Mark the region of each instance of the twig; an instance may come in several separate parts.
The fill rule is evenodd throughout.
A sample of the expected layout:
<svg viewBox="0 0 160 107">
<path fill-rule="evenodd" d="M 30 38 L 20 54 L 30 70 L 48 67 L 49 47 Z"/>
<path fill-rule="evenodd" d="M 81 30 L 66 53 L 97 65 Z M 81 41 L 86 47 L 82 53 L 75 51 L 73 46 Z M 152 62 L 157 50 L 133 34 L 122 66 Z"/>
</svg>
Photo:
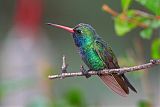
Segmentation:
<svg viewBox="0 0 160 107">
<path fill-rule="evenodd" d="M 140 22 L 139 21 L 134 19 L 135 18 L 129 18 L 125 13 L 125 12 L 120 13 L 120 14 L 111 8 L 106 4 L 105 3 L 102 7 L 103 10 L 115 17 L 120 16 L 121 20 L 126 21 L 130 22 L 128 23 L 133 23 L 140 27 L 145 28 L 146 28 L 148 27 L 149 26 L 144 23 Z M 140 11 L 135 10 L 135 11 L 137 15 L 141 13 L 139 12 L 141 12 L 142 15 L 142 11 Z M 148 15 L 149 17 L 149 14 L 145 13 L 145 15 L 143 11 L 143 15 L 145 16 Z"/>
<path fill-rule="evenodd" d="M 160 64 L 160 59 L 156 60 L 150 60 L 150 62 L 148 63 L 135 66 L 131 67 L 127 67 L 116 69 L 105 69 L 97 71 L 89 71 L 88 73 L 91 75 L 95 75 L 99 74 L 104 75 L 114 73 L 121 74 L 129 72 L 131 72 L 144 69 L 150 68 L 156 65 Z M 49 79 L 55 79 L 59 78 L 62 79 L 68 77 L 85 76 L 85 75 L 81 73 L 83 72 L 66 73 L 68 72 L 64 73 L 62 72 L 61 74 L 48 76 Z M 63 62 L 62 66 L 65 62 L 65 56 L 63 56 Z M 67 71 L 66 69 L 67 67 L 64 69 Z M 97 73 L 98 72 L 100 73 Z"/>
<path fill-rule="evenodd" d="M 117 12 L 109 7 L 107 4 L 104 4 L 102 7 L 103 10 L 107 12 L 113 16 L 118 16 L 118 12 Z"/>
<path fill-rule="evenodd" d="M 63 54 L 62 61 L 63 61 L 61 69 L 62 71 L 62 73 L 67 73 L 67 69 L 68 65 L 66 63 L 66 58 Z"/>
</svg>

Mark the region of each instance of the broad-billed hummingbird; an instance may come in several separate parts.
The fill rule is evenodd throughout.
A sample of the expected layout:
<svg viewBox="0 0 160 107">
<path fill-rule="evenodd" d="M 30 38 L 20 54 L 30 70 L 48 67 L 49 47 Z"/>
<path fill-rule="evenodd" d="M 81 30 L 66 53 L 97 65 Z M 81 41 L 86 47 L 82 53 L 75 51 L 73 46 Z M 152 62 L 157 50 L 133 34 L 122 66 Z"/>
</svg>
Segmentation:
<svg viewBox="0 0 160 107">
<path fill-rule="evenodd" d="M 117 59 L 110 46 L 98 35 L 93 27 L 88 24 L 81 23 L 76 26 L 73 28 L 68 27 L 60 25 L 49 23 L 47 23 L 48 25 L 55 26 L 55 27 L 63 29 L 71 33 L 75 43 L 79 51 L 81 57 L 84 62 L 88 67 L 90 69 L 87 71 L 94 70 L 98 72 L 98 71 L 106 68 L 107 69 L 113 69 L 120 68 L 118 64 Z M 98 77 L 99 76 L 105 84 L 115 92 L 120 95 L 123 96 L 125 96 L 130 93 L 129 92 L 129 87 L 132 91 L 137 92 L 135 88 L 132 86 L 124 74 L 118 75 L 119 74 L 115 74 L 101 75 L 99 73 Z M 89 73 L 88 75 L 86 71 L 86 73 L 82 70 L 86 77 L 89 77 Z"/>
</svg>

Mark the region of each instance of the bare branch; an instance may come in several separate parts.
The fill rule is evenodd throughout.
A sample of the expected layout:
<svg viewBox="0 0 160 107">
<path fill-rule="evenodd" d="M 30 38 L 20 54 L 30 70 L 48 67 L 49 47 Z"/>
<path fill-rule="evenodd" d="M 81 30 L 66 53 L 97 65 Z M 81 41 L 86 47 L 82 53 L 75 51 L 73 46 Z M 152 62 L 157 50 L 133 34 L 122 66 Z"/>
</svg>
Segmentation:
<svg viewBox="0 0 160 107">
<path fill-rule="evenodd" d="M 65 55 L 63 55 L 62 59 L 63 63 L 62 61 L 62 68 L 61 66 L 62 73 L 67 73 L 67 69 L 68 65 L 66 63 L 66 59 Z"/>
<path fill-rule="evenodd" d="M 95 75 L 99 74 L 104 75 L 114 73 L 121 74 L 129 72 L 133 72 L 138 70 L 147 69 L 159 64 L 160 64 L 160 59 L 156 60 L 150 60 L 150 62 L 148 63 L 135 66 L 131 67 L 127 67 L 116 69 L 105 69 L 98 71 L 89 71 L 88 73 L 91 75 Z M 63 62 L 62 67 L 64 63 L 65 66 L 66 67 L 64 67 L 66 71 L 64 74 L 64 72 L 60 73 L 62 74 L 48 76 L 49 79 L 55 79 L 59 78 L 62 79 L 68 77 L 84 76 L 86 75 L 82 74 L 82 72 L 67 73 L 67 70 L 66 70 L 67 66 L 65 63 L 65 56 L 63 56 Z"/>
</svg>

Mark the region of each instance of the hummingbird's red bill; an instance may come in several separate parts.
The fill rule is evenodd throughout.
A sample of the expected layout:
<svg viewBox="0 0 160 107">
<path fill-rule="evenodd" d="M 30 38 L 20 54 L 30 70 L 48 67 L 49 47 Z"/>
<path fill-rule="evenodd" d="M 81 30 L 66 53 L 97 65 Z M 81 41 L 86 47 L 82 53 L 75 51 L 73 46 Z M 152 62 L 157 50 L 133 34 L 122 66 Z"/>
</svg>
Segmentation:
<svg viewBox="0 0 160 107">
<path fill-rule="evenodd" d="M 65 26 L 60 25 L 51 23 L 48 23 L 46 24 L 52 26 L 63 29 L 71 33 L 75 33 L 74 32 L 73 28 L 72 28 Z"/>
</svg>

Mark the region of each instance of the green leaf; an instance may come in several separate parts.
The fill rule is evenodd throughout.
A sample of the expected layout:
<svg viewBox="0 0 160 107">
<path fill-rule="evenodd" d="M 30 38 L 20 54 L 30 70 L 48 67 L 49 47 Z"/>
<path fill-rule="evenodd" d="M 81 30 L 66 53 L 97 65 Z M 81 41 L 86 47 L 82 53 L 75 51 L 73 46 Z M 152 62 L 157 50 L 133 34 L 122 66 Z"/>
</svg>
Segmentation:
<svg viewBox="0 0 160 107">
<path fill-rule="evenodd" d="M 136 24 L 135 23 L 131 23 L 127 21 L 120 18 L 121 17 L 117 17 L 114 19 L 115 23 L 115 29 L 116 33 L 120 36 L 123 36 L 130 31 L 136 27 Z"/>
<path fill-rule="evenodd" d="M 150 25 L 150 27 L 155 28 L 153 29 L 160 27 L 160 20 L 153 20 Z"/>
<path fill-rule="evenodd" d="M 139 100 L 138 107 L 151 107 L 151 105 L 148 101 L 142 100 L 140 102 Z"/>
<path fill-rule="evenodd" d="M 145 29 L 140 32 L 140 36 L 145 39 L 150 39 L 152 35 L 153 29 L 151 28 L 147 28 Z"/>
<path fill-rule="evenodd" d="M 160 37 L 159 39 L 155 39 L 152 43 L 151 50 L 152 54 L 152 58 L 157 59 L 159 59 L 160 57 Z"/>
<path fill-rule="evenodd" d="M 129 10 L 128 9 L 130 5 L 132 0 L 121 0 L 121 3 L 123 11 Z"/>
<path fill-rule="evenodd" d="M 137 1 L 144 6 L 154 13 L 154 14 L 159 15 L 160 15 L 160 0 L 135 0 Z"/>
<path fill-rule="evenodd" d="M 123 13 L 114 18 L 115 26 L 114 25 L 116 33 L 120 36 L 122 36 L 129 32 L 130 31 L 135 28 L 141 23 L 148 25 L 148 22 L 150 25 L 150 20 L 148 18 L 140 16 L 137 16 L 137 10 L 128 10 L 127 13 L 126 11 L 124 15 Z"/>
<path fill-rule="evenodd" d="M 85 100 L 83 95 L 80 90 L 76 89 L 73 89 L 68 92 L 66 94 L 65 98 L 68 103 L 69 104 L 75 107 L 85 107 L 86 105 L 85 104 Z"/>
</svg>

